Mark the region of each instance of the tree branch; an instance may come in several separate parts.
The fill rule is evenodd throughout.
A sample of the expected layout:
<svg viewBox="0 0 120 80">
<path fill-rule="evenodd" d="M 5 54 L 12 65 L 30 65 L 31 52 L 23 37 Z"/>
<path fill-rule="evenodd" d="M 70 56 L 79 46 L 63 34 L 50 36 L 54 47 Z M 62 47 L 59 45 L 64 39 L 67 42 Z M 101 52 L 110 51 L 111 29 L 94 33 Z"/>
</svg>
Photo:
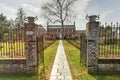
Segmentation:
<svg viewBox="0 0 120 80">
<path fill-rule="evenodd" d="M 63 20 L 64 22 L 69 15 L 68 12 L 70 9 L 69 7 L 72 5 L 75 0 L 71 0 L 73 1 L 66 2 L 66 4 L 64 8 L 65 10 L 65 15 Z"/>
<path fill-rule="evenodd" d="M 46 12 L 42 13 L 47 15 L 45 15 L 47 19 L 53 23 L 57 22 L 64 23 L 64 22 L 67 18 L 68 16 L 69 18 L 71 7 L 71 5 L 77 0 L 53 0 L 49 3 L 46 4 L 41 8 Z M 49 19 L 53 19 L 51 20 Z M 53 20 L 54 19 L 54 22 Z"/>
<path fill-rule="evenodd" d="M 58 17 L 59 19 L 60 17 L 57 12 L 56 14 L 54 10 L 53 12 L 50 6 L 45 6 L 43 7 L 42 7 L 45 11 L 51 15 L 54 15 Z"/>
</svg>

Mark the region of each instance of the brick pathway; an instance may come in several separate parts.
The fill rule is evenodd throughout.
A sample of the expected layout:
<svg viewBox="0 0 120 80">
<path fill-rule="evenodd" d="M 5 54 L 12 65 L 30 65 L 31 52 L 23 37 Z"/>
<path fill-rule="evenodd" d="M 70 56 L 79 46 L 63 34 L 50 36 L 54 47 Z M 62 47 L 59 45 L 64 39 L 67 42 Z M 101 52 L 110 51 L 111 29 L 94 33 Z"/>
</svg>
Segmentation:
<svg viewBox="0 0 120 80">
<path fill-rule="evenodd" d="M 50 80 L 72 80 L 72 78 L 68 63 L 66 57 L 63 45 L 61 40 L 60 40 L 57 52 L 53 66 L 52 71 L 50 76 Z"/>
</svg>

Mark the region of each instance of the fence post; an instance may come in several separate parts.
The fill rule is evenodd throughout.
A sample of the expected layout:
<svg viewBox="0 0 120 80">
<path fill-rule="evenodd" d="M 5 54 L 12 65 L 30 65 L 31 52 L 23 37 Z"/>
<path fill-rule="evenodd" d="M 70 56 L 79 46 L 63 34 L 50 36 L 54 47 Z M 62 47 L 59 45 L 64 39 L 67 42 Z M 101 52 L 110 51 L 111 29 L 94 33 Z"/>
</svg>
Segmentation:
<svg viewBox="0 0 120 80">
<path fill-rule="evenodd" d="M 99 22 L 95 21 L 100 18 L 98 17 L 100 16 L 92 15 L 91 16 L 87 16 L 86 19 L 89 19 L 89 21 L 86 25 L 86 29 L 87 41 L 87 61 L 88 73 L 96 73 L 97 72 L 98 64 L 98 49 L 99 41 L 98 43 L 99 33 Z"/>
<path fill-rule="evenodd" d="M 36 72 L 37 64 L 37 48 L 36 44 L 37 38 L 37 32 L 36 32 L 38 28 L 37 24 L 34 23 L 34 21 L 35 17 L 28 17 L 26 18 L 28 22 L 27 24 L 26 22 L 24 26 L 25 30 L 24 34 L 25 36 L 25 46 L 26 60 L 27 58 L 26 62 L 28 70 L 32 73 L 35 73 Z"/>
</svg>

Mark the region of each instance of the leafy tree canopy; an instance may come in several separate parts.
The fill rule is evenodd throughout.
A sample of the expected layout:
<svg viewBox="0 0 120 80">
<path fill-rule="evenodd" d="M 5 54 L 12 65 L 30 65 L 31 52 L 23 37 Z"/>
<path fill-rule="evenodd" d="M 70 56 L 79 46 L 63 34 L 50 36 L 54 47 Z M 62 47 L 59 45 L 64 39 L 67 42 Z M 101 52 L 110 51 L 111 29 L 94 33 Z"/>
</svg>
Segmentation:
<svg viewBox="0 0 120 80">
<path fill-rule="evenodd" d="M 8 31 L 10 24 L 9 20 L 7 20 L 6 16 L 2 15 L 4 14 L 2 12 L 0 15 L 0 41 L 3 40 L 3 36 L 6 32 L 7 34 L 9 30 Z"/>
</svg>

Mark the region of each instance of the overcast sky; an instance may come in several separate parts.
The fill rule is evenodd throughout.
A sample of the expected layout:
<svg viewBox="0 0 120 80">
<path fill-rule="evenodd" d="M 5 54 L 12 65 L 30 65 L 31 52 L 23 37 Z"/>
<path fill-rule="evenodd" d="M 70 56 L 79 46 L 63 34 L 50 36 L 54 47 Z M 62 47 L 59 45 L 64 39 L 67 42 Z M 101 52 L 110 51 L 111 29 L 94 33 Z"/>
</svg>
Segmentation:
<svg viewBox="0 0 120 80">
<path fill-rule="evenodd" d="M 86 15 L 86 14 L 93 15 L 100 15 L 100 19 L 99 21 L 103 23 L 104 22 L 109 22 L 107 23 L 114 22 L 120 22 L 120 0 L 78 0 L 73 6 L 73 12 L 75 13 L 73 13 L 76 17 L 71 21 L 74 22 L 75 20 L 76 24 L 76 28 L 79 29 L 83 29 L 81 30 L 85 29 L 87 20 L 85 19 Z M 45 28 L 46 26 L 46 20 L 42 17 L 40 16 L 41 10 L 41 5 L 42 5 L 48 1 L 50 0 L 0 0 L 0 13 L 2 13 L 6 16 L 7 16 L 8 19 L 14 19 L 16 18 L 16 14 L 19 7 L 22 7 L 25 11 L 27 16 L 38 16 L 39 20 L 35 23 L 42 24 Z"/>
</svg>

